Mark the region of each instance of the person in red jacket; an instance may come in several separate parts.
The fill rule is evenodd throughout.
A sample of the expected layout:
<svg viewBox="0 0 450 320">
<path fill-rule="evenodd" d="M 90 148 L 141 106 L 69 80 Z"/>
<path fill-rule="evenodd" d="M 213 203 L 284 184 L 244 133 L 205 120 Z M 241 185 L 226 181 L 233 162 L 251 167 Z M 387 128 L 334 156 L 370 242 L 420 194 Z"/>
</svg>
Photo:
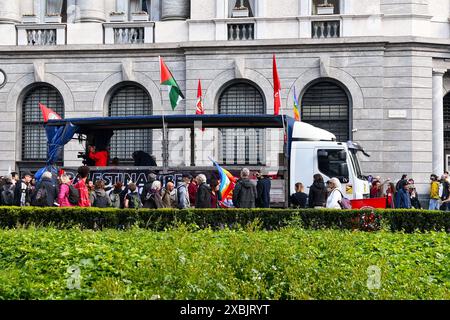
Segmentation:
<svg viewBox="0 0 450 320">
<path fill-rule="evenodd" d="M 191 176 L 191 181 L 188 186 L 188 191 L 191 207 L 195 207 L 197 193 L 198 187 L 197 181 Z"/>
<path fill-rule="evenodd" d="M 95 146 L 89 146 L 88 151 L 89 149 L 88 157 L 95 162 L 95 166 L 100 167 L 107 166 L 109 156 L 107 151 L 105 150 L 97 151 L 95 150 Z"/>
<path fill-rule="evenodd" d="M 78 206 L 81 207 L 90 207 L 91 205 L 89 198 L 89 193 L 87 187 L 87 179 L 90 172 L 90 170 L 88 166 L 82 166 L 78 168 L 78 181 L 74 186 L 79 192 L 79 199 Z"/>
</svg>

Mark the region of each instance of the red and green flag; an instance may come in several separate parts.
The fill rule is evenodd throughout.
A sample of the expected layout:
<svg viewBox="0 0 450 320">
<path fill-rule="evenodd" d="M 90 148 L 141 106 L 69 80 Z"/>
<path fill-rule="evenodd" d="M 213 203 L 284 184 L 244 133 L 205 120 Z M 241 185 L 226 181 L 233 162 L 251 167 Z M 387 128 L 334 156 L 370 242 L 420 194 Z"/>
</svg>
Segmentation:
<svg viewBox="0 0 450 320">
<path fill-rule="evenodd" d="M 184 99 L 184 96 L 181 91 L 175 79 L 161 57 L 160 58 L 160 75 L 161 77 L 160 84 L 168 86 L 169 95 L 169 99 L 171 104 L 172 110 L 176 110 L 175 109 L 180 101 Z"/>
</svg>

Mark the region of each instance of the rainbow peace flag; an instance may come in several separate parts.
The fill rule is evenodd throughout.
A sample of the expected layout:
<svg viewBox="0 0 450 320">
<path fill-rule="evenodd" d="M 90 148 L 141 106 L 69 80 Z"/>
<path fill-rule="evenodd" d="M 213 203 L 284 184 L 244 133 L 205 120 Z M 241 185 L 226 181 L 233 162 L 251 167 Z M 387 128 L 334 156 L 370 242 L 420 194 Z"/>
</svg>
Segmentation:
<svg viewBox="0 0 450 320">
<path fill-rule="evenodd" d="M 226 201 L 229 196 L 234 188 L 236 183 L 236 179 L 230 172 L 225 169 L 224 169 L 217 163 L 214 160 L 210 159 L 214 164 L 218 170 L 220 178 L 220 181 L 219 190 L 221 197 L 222 201 Z"/>
<path fill-rule="evenodd" d="M 294 87 L 294 113 L 295 121 L 300 121 L 300 117 L 299 104 L 298 99 L 296 95 L 295 85 Z"/>
</svg>

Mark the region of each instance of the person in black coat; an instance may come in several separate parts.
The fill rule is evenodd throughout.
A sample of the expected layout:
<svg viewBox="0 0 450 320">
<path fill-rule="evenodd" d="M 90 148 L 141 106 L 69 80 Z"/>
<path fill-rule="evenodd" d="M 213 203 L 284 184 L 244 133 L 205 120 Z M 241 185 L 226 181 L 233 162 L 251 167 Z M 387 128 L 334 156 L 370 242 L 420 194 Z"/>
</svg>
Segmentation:
<svg viewBox="0 0 450 320">
<path fill-rule="evenodd" d="M 256 187 L 253 182 L 249 178 L 250 172 L 248 168 L 243 168 L 240 175 L 241 177 L 237 182 L 234 189 L 232 198 L 233 204 L 236 208 L 255 208 L 256 202 L 257 192 Z"/>
<path fill-rule="evenodd" d="M 270 206 L 270 199 L 271 181 L 269 177 L 261 175 L 261 173 L 257 173 L 256 175 L 258 180 L 256 185 L 257 193 L 256 206 L 260 208 L 269 208 Z"/>
<path fill-rule="evenodd" d="M 199 174 L 196 179 L 199 186 L 198 187 L 197 193 L 196 197 L 195 208 L 211 208 L 211 191 L 210 187 L 206 184 L 206 176 L 202 174 Z"/>
<path fill-rule="evenodd" d="M 306 193 L 304 193 L 304 185 L 301 183 L 296 183 L 295 186 L 296 193 L 292 194 L 290 198 L 291 205 L 295 208 L 306 208 L 307 206 L 307 199 L 308 197 Z"/>
<path fill-rule="evenodd" d="M 321 208 L 326 206 L 327 196 L 327 189 L 324 183 L 323 178 L 320 174 L 315 174 L 313 177 L 314 181 L 310 188 L 309 192 L 308 201 L 308 206 L 311 208 Z"/>
<path fill-rule="evenodd" d="M 36 206 L 47 207 L 51 207 L 55 205 L 55 201 L 58 195 L 58 189 L 55 182 L 52 178 L 52 173 L 47 171 L 43 173 L 41 181 L 37 184 L 35 192 L 33 198 Z M 36 197 L 39 195 L 41 189 L 45 189 L 46 196 L 45 199 L 40 200 Z"/>
</svg>

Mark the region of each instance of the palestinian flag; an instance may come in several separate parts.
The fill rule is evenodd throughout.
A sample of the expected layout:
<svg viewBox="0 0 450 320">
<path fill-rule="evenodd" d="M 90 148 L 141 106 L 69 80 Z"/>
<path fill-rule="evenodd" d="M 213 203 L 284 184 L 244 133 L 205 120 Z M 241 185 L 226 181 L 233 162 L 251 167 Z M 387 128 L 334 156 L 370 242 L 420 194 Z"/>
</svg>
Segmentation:
<svg viewBox="0 0 450 320">
<path fill-rule="evenodd" d="M 160 57 L 159 56 L 160 62 L 160 78 L 161 76 L 160 84 L 168 86 L 169 95 L 169 99 L 171 104 L 172 110 L 176 110 L 175 109 L 180 101 L 184 99 L 184 96 L 181 91 L 175 79 L 170 71 L 165 64 L 162 58 Z"/>
</svg>

